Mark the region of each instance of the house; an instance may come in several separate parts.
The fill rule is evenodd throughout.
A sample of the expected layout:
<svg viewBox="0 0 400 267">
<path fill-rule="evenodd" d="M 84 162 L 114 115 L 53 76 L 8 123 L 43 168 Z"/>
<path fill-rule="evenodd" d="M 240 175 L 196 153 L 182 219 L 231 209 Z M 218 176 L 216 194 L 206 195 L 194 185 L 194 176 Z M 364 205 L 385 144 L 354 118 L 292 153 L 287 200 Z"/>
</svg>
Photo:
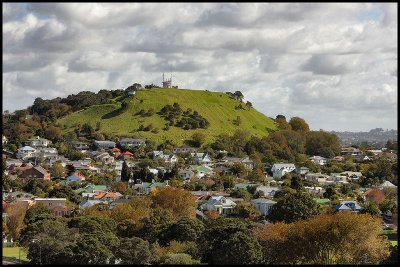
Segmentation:
<svg viewBox="0 0 400 267">
<path fill-rule="evenodd" d="M 124 152 L 117 157 L 118 160 L 122 160 L 123 161 L 131 159 L 134 155 L 134 154 L 128 151 L 126 151 Z"/>
<path fill-rule="evenodd" d="M 273 187 L 261 185 L 256 188 L 255 192 L 261 191 L 263 192 L 265 197 L 274 197 L 275 193 L 280 190 L 282 190 L 278 187 Z"/>
<path fill-rule="evenodd" d="M 100 161 L 105 164 L 110 164 L 114 162 L 114 157 L 112 157 L 109 153 L 105 152 L 100 154 L 95 157 L 95 160 Z"/>
<path fill-rule="evenodd" d="M 75 190 L 74 191 L 79 194 L 85 193 L 89 193 L 102 192 L 107 190 L 107 186 L 105 185 L 87 185 L 86 187 Z"/>
<path fill-rule="evenodd" d="M 362 208 L 362 207 L 358 205 L 359 204 L 355 201 L 341 201 L 340 203 L 333 206 L 334 209 L 338 212 L 351 211 L 355 212 L 359 212 Z"/>
<path fill-rule="evenodd" d="M 190 156 L 195 163 L 195 164 L 202 165 L 210 165 L 212 163 L 212 159 L 211 158 L 208 154 L 209 153 L 191 153 Z"/>
<path fill-rule="evenodd" d="M 317 182 L 324 181 L 328 178 L 328 175 L 320 173 L 307 173 L 305 176 L 305 180 Z M 320 180 L 323 179 L 325 180 Z"/>
<path fill-rule="evenodd" d="M 214 168 L 213 170 L 214 172 L 219 174 L 221 175 L 225 175 L 232 176 L 233 174 L 233 173 L 229 167 L 222 165 L 219 166 Z"/>
<path fill-rule="evenodd" d="M 104 202 L 100 200 L 84 199 L 79 205 L 79 207 L 80 209 L 89 208 L 97 204 L 100 204 Z"/>
<path fill-rule="evenodd" d="M 73 144 L 73 148 L 82 152 L 84 152 L 88 150 L 89 150 L 89 144 L 87 143 L 81 142 L 77 142 Z"/>
<path fill-rule="evenodd" d="M 301 174 L 299 175 L 304 175 L 308 173 L 309 172 L 309 168 L 305 167 L 301 167 L 296 169 L 296 173 Z"/>
<path fill-rule="evenodd" d="M 23 163 L 24 162 L 20 159 L 9 159 L 7 160 L 6 161 L 6 166 L 7 170 L 10 166 L 20 167 Z"/>
<path fill-rule="evenodd" d="M 250 200 L 255 207 L 261 214 L 261 215 L 265 216 L 269 214 L 269 212 L 273 205 L 275 205 L 277 202 L 267 199 L 263 198 L 260 198 L 256 199 Z"/>
<path fill-rule="evenodd" d="M 8 140 L 6 136 L 2 135 L 2 145 L 4 145 L 8 143 Z"/>
<path fill-rule="evenodd" d="M 171 165 L 176 163 L 177 162 L 177 158 L 174 154 L 168 155 L 170 154 L 164 154 L 163 151 L 154 151 L 152 152 L 153 156 L 153 159 L 161 159 L 165 161 L 163 162 L 170 163 Z"/>
<path fill-rule="evenodd" d="M 168 183 L 168 181 L 162 182 L 154 182 L 154 181 L 150 183 L 146 182 L 138 181 L 138 183 L 131 183 L 134 181 L 130 180 L 129 183 L 130 184 L 132 189 L 136 190 L 139 194 L 149 194 L 152 190 L 156 188 L 161 187 L 169 186 Z"/>
<path fill-rule="evenodd" d="M 30 146 L 35 148 L 38 147 L 47 147 L 50 143 L 51 145 L 51 141 L 44 138 L 40 138 L 38 135 L 36 138 L 32 138 L 27 140 L 24 142 L 25 146 Z"/>
<path fill-rule="evenodd" d="M 26 146 L 19 148 L 17 151 L 17 158 L 21 158 L 23 159 L 29 157 L 33 157 L 35 152 L 36 152 L 36 149 L 30 146 Z"/>
<path fill-rule="evenodd" d="M 194 172 L 194 176 L 198 178 L 202 178 L 206 176 L 212 175 L 214 174 L 213 169 L 207 166 L 190 165 L 188 168 L 190 170 Z"/>
<path fill-rule="evenodd" d="M 194 171 L 189 169 L 181 169 L 183 170 L 179 170 L 178 173 L 179 177 L 184 180 L 188 180 L 192 179 L 195 175 Z"/>
<path fill-rule="evenodd" d="M 192 153 L 197 151 L 197 148 L 192 147 L 188 146 L 182 146 L 180 147 L 174 147 L 172 150 L 173 153 Z"/>
<path fill-rule="evenodd" d="M 327 163 L 327 159 L 323 157 L 319 156 L 313 156 L 308 158 L 310 159 L 310 160 L 315 163 L 319 165 L 325 165 Z"/>
<path fill-rule="evenodd" d="M 361 162 L 362 161 L 367 161 L 372 160 L 366 155 L 360 154 L 358 155 L 353 155 L 353 158 L 357 161 Z"/>
<path fill-rule="evenodd" d="M 246 190 L 250 187 L 254 187 L 258 185 L 257 184 L 245 183 L 239 183 L 235 185 L 234 188 L 235 190 L 242 189 Z"/>
<path fill-rule="evenodd" d="M 382 183 L 379 188 L 381 189 L 388 188 L 397 188 L 397 186 L 392 183 L 388 181 L 386 181 Z"/>
<path fill-rule="evenodd" d="M 60 217 L 65 216 L 70 214 L 71 209 L 66 206 L 66 198 L 35 198 L 34 200 L 35 204 L 41 203 L 42 204 L 49 208 L 54 214 L 56 217 Z"/>
<path fill-rule="evenodd" d="M 363 176 L 361 172 L 356 172 L 346 171 L 340 174 L 343 175 L 347 176 L 347 179 L 352 180 L 357 180 Z"/>
<path fill-rule="evenodd" d="M 42 167 L 41 166 L 37 166 L 25 170 L 19 177 L 19 178 L 24 179 L 28 179 L 32 178 L 46 180 L 51 180 L 50 173 Z"/>
<path fill-rule="evenodd" d="M 227 215 L 236 214 L 235 206 L 236 208 L 237 204 L 233 201 L 232 202 L 231 198 L 222 196 L 211 196 L 208 201 L 200 206 L 200 207 L 203 212 L 206 211 L 216 211 L 221 215 L 225 216 Z"/>
<path fill-rule="evenodd" d="M 342 150 L 341 151 L 340 154 L 343 155 L 353 155 L 351 156 L 357 155 L 361 155 L 362 153 L 359 149 L 352 147 L 344 147 L 340 149 Z"/>
<path fill-rule="evenodd" d="M 276 163 L 272 166 L 271 170 L 273 174 L 273 177 L 277 177 L 280 178 L 286 174 L 286 173 L 290 173 L 297 169 L 296 168 L 294 164 L 290 163 Z"/>
<path fill-rule="evenodd" d="M 94 195 L 94 200 L 98 200 L 108 202 L 113 201 L 122 197 L 122 196 L 123 195 L 118 192 L 96 192 Z"/>
<path fill-rule="evenodd" d="M 345 175 L 343 175 L 339 173 L 332 173 L 330 174 L 332 175 L 328 176 L 327 181 L 333 181 L 335 183 L 342 183 L 340 184 L 348 183 L 347 180 L 347 176 Z"/>
<path fill-rule="evenodd" d="M 145 146 L 145 139 L 141 139 L 127 138 L 121 138 L 120 141 L 120 145 L 123 147 L 134 147 Z"/>
<path fill-rule="evenodd" d="M 306 186 L 304 187 L 308 192 L 309 193 L 316 196 L 323 196 L 323 194 L 327 191 L 321 187 L 316 187 L 318 186 L 310 187 Z"/>
<path fill-rule="evenodd" d="M 382 159 L 393 160 L 397 160 L 398 158 L 397 154 L 395 153 L 389 152 L 391 153 L 387 152 L 383 152 L 385 153 L 382 153 L 376 156 L 376 158 Z"/>
<path fill-rule="evenodd" d="M 85 178 L 80 172 L 76 172 L 71 175 L 67 177 L 66 182 L 67 185 L 73 182 L 81 183 L 81 182 L 85 180 Z"/>
<path fill-rule="evenodd" d="M 338 162 L 343 162 L 344 161 L 344 157 L 342 156 L 336 156 L 331 160 Z"/>
<path fill-rule="evenodd" d="M 106 141 L 102 141 L 94 140 L 93 142 L 93 146 L 97 149 L 111 149 L 115 147 L 115 142 L 107 140 Z"/>
<path fill-rule="evenodd" d="M 248 156 L 243 158 L 231 157 L 225 157 L 223 161 L 228 164 L 240 163 L 244 165 L 247 169 L 253 169 L 254 165 L 253 159 L 252 161 Z"/>
</svg>

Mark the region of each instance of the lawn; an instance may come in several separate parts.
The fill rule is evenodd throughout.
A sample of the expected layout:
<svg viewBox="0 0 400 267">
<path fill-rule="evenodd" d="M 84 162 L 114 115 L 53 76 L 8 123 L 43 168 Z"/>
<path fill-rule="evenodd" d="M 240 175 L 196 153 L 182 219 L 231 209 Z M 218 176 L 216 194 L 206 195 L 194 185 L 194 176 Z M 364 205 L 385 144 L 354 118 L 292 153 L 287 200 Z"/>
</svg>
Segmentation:
<svg viewBox="0 0 400 267">
<path fill-rule="evenodd" d="M 20 251 L 21 260 L 25 261 L 29 261 L 27 258 L 27 251 L 22 247 L 3 247 L 2 250 L 3 256 L 6 257 L 14 257 L 17 259 L 19 259 L 19 253 Z"/>
</svg>

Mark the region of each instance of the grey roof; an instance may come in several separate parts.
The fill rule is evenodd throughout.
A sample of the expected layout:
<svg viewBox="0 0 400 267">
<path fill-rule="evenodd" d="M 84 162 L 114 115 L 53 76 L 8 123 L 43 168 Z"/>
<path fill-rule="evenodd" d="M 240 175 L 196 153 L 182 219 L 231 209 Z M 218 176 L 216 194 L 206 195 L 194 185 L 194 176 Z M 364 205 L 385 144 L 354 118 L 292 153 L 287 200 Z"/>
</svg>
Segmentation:
<svg viewBox="0 0 400 267">
<path fill-rule="evenodd" d="M 265 203 L 276 204 L 277 202 L 267 199 L 263 198 L 260 198 L 251 200 L 253 203 Z"/>
<path fill-rule="evenodd" d="M 295 168 L 295 165 L 292 163 L 276 163 L 272 166 L 275 166 L 276 169 L 287 168 L 291 167 Z"/>
</svg>

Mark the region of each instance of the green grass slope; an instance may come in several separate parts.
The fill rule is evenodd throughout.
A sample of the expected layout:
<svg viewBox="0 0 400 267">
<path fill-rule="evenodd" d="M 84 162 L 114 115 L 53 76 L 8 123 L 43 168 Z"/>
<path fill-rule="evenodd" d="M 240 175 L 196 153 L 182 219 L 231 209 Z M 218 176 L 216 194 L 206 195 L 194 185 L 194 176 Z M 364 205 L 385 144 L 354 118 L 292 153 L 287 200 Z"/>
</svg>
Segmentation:
<svg viewBox="0 0 400 267">
<path fill-rule="evenodd" d="M 182 145 L 185 140 L 190 140 L 193 132 L 202 132 L 206 134 L 207 138 L 206 142 L 212 142 L 217 134 L 226 133 L 230 134 L 239 128 L 247 131 L 251 134 L 259 137 L 268 135 L 268 129 L 275 130 L 276 126 L 273 120 L 252 108 L 247 108 L 243 102 L 244 110 L 234 108 L 240 104 L 240 102 L 231 98 L 227 94 L 220 92 L 213 92 L 196 90 L 176 89 L 156 88 L 137 91 L 136 95 L 127 97 L 123 101 L 128 103 L 128 109 L 123 113 L 116 112 L 120 106 L 120 101 L 113 104 L 99 105 L 95 105 L 83 110 L 76 112 L 57 121 L 65 131 L 72 131 L 76 125 L 81 124 L 88 123 L 95 128 L 97 122 L 101 123 L 100 132 L 104 133 L 108 135 L 134 137 L 141 137 L 155 141 L 159 143 L 169 140 L 173 141 L 176 145 Z M 210 125 L 207 129 L 184 130 L 173 126 L 168 130 L 163 130 L 167 121 L 157 114 L 167 103 L 171 105 L 177 101 L 183 110 L 190 108 L 198 113 L 209 121 Z M 146 132 L 137 130 L 142 123 L 145 128 L 148 124 L 152 124 L 154 128 L 158 128 L 158 133 Z M 146 111 L 153 108 L 156 113 L 149 117 L 142 117 L 136 114 L 142 109 Z M 241 123 L 238 127 L 232 123 L 239 115 L 241 119 Z"/>
</svg>

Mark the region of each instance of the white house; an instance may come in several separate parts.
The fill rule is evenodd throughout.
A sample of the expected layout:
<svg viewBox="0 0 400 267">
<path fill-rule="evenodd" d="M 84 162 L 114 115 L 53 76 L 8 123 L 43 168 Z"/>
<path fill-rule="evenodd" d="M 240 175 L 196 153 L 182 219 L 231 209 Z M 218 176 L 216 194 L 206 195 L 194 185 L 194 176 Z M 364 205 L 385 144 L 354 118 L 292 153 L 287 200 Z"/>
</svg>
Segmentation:
<svg viewBox="0 0 400 267">
<path fill-rule="evenodd" d="M 26 146 L 19 148 L 17 151 L 17 158 L 33 157 L 35 152 L 36 152 L 36 149 L 30 146 Z"/>
<path fill-rule="evenodd" d="M 174 154 L 164 154 L 163 151 L 153 151 L 153 159 L 163 159 L 165 163 L 170 163 L 171 165 L 176 163 L 178 159 L 177 158 Z"/>
<path fill-rule="evenodd" d="M 29 139 L 23 143 L 27 146 L 35 147 L 47 147 L 50 143 L 51 145 L 51 141 L 44 138 L 40 138 L 38 135 L 36 138 L 33 138 Z"/>
<path fill-rule="evenodd" d="M 180 147 L 174 147 L 172 151 L 174 153 L 181 153 L 194 152 L 198 149 L 197 148 L 186 146 L 182 146 Z"/>
<path fill-rule="evenodd" d="M 250 200 L 255 207 L 261 214 L 261 215 L 265 216 L 269 214 L 269 212 L 273 205 L 275 205 L 277 202 L 263 198 L 260 198 L 256 199 Z"/>
<path fill-rule="evenodd" d="M 262 191 L 263 192 L 265 197 L 274 197 L 275 193 L 280 190 L 282 190 L 278 187 L 274 187 L 259 185 L 261 186 L 258 186 L 255 190 L 255 192 L 260 191 Z"/>
<path fill-rule="evenodd" d="M 317 164 L 321 165 L 325 165 L 327 163 L 327 159 L 323 157 L 319 156 L 312 156 L 314 157 L 309 157 L 310 160 Z"/>
<path fill-rule="evenodd" d="M 203 165 L 208 165 L 212 163 L 211 157 L 207 154 L 209 153 L 191 153 L 191 157 L 194 161 L 196 164 Z"/>
<path fill-rule="evenodd" d="M 179 177 L 184 180 L 188 180 L 194 177 L 194 175 L 195 175 L 193 170 L 187 169 L 182 169 L 184 170 L 179 170 L 178 173 Z"/>
<path fill-rule="evenodd" d="M 219 214 L 223 215 L 227 215 L 236 213 L 235 208 L 237 204 L 229 198 L 222 196 L 212 196 L 207 202 L 201 205 L 202 212 L 203 211 L 217 211 Z"/>
<path fill-rule="evenodd" d="M 110 149 L 115 147 L 115 142 L 106 140 L 107 141 L 101 141 L 95 140 L 94 139 L 93 144 L 97 149 Z"/>
<path fill-rule="evenodd" d="M 272 166 L 271 170 L 273 174 L 273 177 L 277 177 L 280 178 L 286 174 L 292 172 L 297 169 L 296 168 L 294 164 L 290 163 L 276 163 Z"/>
<path fill-rule="evenodd" d="M 126 147 L 134 147 L 145 146 L 145 139 L 141 139 L 127 138 L 121 138 L 120 142 L 121 146 Z"/>
</svg>

